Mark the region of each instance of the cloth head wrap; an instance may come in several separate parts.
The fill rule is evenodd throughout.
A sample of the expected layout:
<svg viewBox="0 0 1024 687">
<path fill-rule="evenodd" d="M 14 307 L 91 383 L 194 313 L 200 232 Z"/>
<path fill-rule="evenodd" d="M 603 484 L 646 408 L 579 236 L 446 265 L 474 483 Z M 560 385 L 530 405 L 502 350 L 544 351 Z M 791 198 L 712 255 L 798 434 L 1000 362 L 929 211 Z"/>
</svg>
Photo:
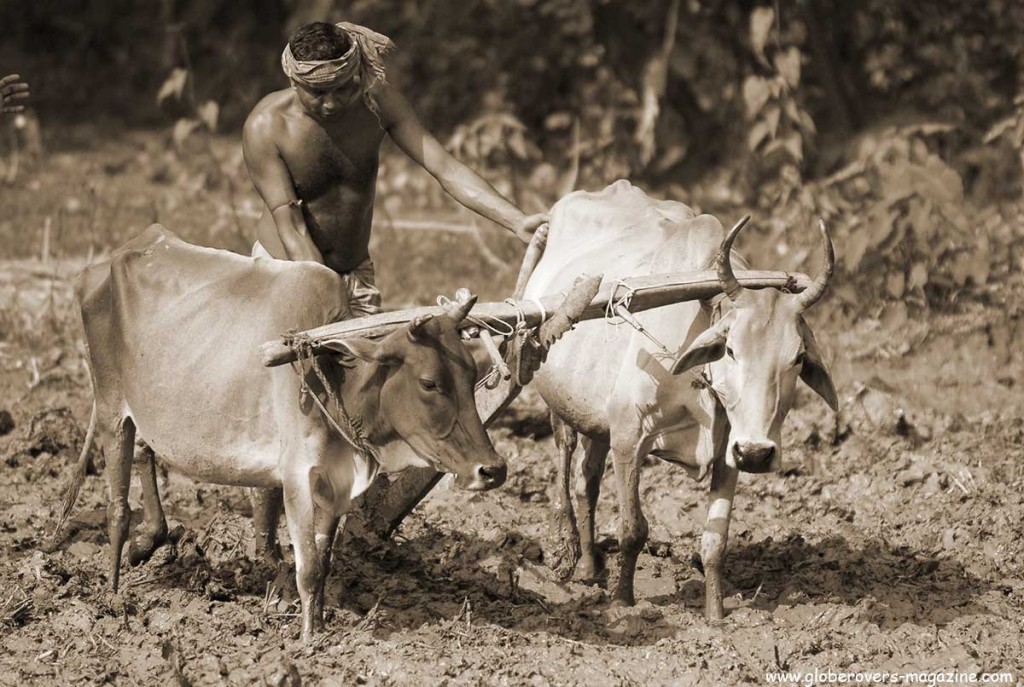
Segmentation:
<svg viewBox="0 0 1024 687">
<path fill-rule="evenodd" d="M 282 54 L 282 68 L 286 75 L 293 81 L 307 87 L 318 88 L 339 86 L 358 74 L 360 78 L 360 89 L 367 107 L 374 113 L 379 115 L 377 106 L 370 94 L 370 88 L 378 82 L 385 83 L 384 56 L 396 48 L 390 38 L 362 26 L 342 21 L 336 25 L 347 33 L 351 41 L 351 46 L 345 54 L 335 59 L 302 61 L 294 57 L 288 43 Z"/>
</svg>

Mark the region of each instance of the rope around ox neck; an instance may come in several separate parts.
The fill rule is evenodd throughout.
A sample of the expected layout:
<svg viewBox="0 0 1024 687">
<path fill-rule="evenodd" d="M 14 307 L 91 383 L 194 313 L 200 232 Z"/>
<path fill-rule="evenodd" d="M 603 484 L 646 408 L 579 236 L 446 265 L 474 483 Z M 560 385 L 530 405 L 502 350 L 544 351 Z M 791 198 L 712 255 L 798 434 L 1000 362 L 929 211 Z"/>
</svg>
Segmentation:
<svg viewBox="0 0 1024 687">
<path fill-rule="evenodd" d="M 291 365 L 300 378 L 300 400 L 309 396 L 330 424 L 342 437 L 363 454 L 379 461 L 376 449 L 370 445 L 363 431 L 361 420 L 349 415 L 339 394 L 335 393 L 328 381 L 316 354 L 313 349 L 313 340 L 306 333 L 288 332 L 283 341 L 295 352 L 296 360 Z M 341 422 L 334 417 L 306 381 L 305 365 L 307 362 L 316 375 L 328 398 L 328 402 L 333 402 Z"/>
</svg>

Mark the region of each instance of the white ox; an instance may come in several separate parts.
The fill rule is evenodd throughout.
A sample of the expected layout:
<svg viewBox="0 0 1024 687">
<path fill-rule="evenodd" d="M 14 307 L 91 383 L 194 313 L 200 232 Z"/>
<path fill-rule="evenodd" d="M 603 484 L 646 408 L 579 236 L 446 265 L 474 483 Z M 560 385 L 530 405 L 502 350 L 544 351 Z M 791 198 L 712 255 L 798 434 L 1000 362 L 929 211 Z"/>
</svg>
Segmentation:
<svg viewBox="0 0 1024 687">
<path fill-rule="evenodd" d="M 136 432 L 149 448 L 143 479 L 145 519 L 140 536 L 144 556 L 167 534 L 151 460 L 153 451 L 171 466 L 200 481 L 283 490 L 286 521 L 295 552 L 297 584 L 303 608 L 302 636 L 307 640 L 322 619 L 324 582 L 339 518 L 381 469 L 391 471 L 414 465 L 457 474 L 460 486 L 479 490 L 497 487 L 505 480 L 506 464 L 495 452 L 477 414 L 473 392 L 475 368 L 455 329 L 476 299 L 454 305 L 443 315 L 421 318 L 379 340 L 339 340 L 329 346 L 338 353 L 318 357 L 326 388 L 308 368 L 304 377 L 312 391 L 335 413 L 338 398 L 365 442 L 376 449 L 381 461 L 356 451 L 325 419 L 291 367 L 265 368 L 259 358 L 259 345 L 289 330 L 306 330 L 346 317 L 348 306 L 340 277 L 320 264 L 247 257 L 186 244 L 156 224 L 114 253 L 110 262 L 88 268 L 77 285 L 95 395 L 92 423 L 108 441 L 106 472 L 109 485 L 108 527 L 111 545 L 110 582 L 117 591 L 122 550 L 129 531 L 128 491 Z"/>
<path fill-rule="evenodd" d="M 667 356 L 649 339 L 625 323 L 615 327 L 601 320 L 580 323 L 561 346 L 554 347 L 536 377 L 536 386 L 551 409 L 562 456 L 561 517 L 573 523 L 565 529 L 575 534 L 569 483 L 577 432 L 583 435 L 585 493 L 577 506 L 583 511 L 573 558 L 578 576 L 595 579 L 604 566 L 594 545 L 594 512 L 606 457 L 610 449 L 619 490 L 621 571 L 614 594 L 615 602 L 632 606 L 635 566 L 649 530 L 639 502 L 639 465 L 647 454 L 681 464 L 699 479 L 712 472 L 708 518 L 701 546 L 706 582 L 706 615 L 711 619 L 722 619 L 721 571 L 738 471 L 763 472 L 779 468 L 781 455 L 780 434 L 799 376 L 835 409 L 837 402 L 830 375 L 801 313 L 824 294 L 834 263 L 831 242 L 822 223 L 826 265 L 811 287 L 798 296 L 771 289 L 746 290 L 735 280 L 729 255 L 741 223 L 724 239 L 721 223 L 678 202 L 654 200 L 622 179 L 598 193 L 575 192 L 560 200 L 552 210 L 547 248 L 524 293 L 528 299 L 565 290 L 578 273 L 604 273 L 605 281 L 652 274 L 708 270 L 716 265 L 725 295 L 710 302 L 684 302 L 638 314 L 642 326 L 673 352 Z"/>
</svg>

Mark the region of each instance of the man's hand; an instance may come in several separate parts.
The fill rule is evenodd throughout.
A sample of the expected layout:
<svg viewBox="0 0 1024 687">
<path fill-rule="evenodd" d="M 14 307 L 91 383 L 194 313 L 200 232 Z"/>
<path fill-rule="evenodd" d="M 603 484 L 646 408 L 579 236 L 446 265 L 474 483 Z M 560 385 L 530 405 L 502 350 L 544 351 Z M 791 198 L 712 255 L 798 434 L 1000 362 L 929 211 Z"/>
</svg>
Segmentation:
<svg viewBox="0 0 1024 687">
<path fill-rule="evenodd" d="M 30 95 L 29 90 L 29 85 L 21 80 L 20 75 L 14 74 L 0 78 L 0 113 L 14 113 L 23 111 L 26 108 L 24 104 L 16 103 L 15 101 L 27 99 Z"/>
<path fill-rule="evenodd" d="M 539 227 L 549 222 L 550 218 L 548 214 L 534 214 L 523 217 L 513 231 L 517 237 L 525 243 L 529 244 L 534 234 Z"/>
</svg>

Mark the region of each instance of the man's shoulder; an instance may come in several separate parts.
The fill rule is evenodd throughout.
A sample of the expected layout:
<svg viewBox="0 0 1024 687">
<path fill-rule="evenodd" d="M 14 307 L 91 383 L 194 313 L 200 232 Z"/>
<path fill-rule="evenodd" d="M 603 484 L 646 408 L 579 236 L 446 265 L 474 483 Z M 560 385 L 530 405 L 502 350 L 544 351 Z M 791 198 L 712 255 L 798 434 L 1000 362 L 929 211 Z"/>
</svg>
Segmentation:
<svg viewBox="0 0 1024 687">
<path fill-rule="evenodd" d="M 400 89 L 390 81 L 377 81 L 369 90 L 369 95 L 378 105 L 382 121 L 388 125 L 398 122 L 411 114 L 411 110 Z"/>
<path fill-rule="evenodd" d="M 248 136 L 273 136 L 282 125 L 291 101 L 289 88 L 269 94 L 259 101 L 249 114 L 243 126 L 243 135 Z"/>
</svg>

